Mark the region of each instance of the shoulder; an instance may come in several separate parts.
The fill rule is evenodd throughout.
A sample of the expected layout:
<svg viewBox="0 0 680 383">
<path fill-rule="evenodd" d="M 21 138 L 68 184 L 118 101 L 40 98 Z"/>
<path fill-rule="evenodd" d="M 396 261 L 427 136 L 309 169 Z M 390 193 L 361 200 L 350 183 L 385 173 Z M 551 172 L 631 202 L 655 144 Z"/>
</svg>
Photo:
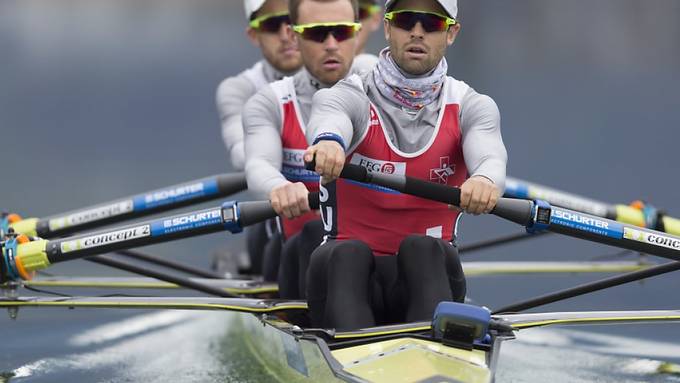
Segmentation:
<svg viewBox="0 0 680 383">
<path fill-rule="evenodd" d="M 365 53 L 355 56 L 351 70 L 352 73 L 360 74 L 372 71 L 378 62 L 378 58 L 376 55 Z"/>
<path fill-rule="evenodd" d="M 250 125 L 251 122 L 256 121 L 276 121 L 281 115 L 281 105 L 280 101 L 281 95 L 275 89 L 284 79 L 269 84 L 263 87 L 250 98 L 245 105 L 243 111 L 243 116 L 244 125 Z"/>
<path fill-rule="evenodd" d="M 363 72 L 359 74 L 352 74 L 340 81 L 333 87 L 330 89 L 339 89 L 348 91 L 353 92 L 359 92 L 365 94 L 366 92 L 368 80 L 370 73 L 372 73 L 372 70 L 367 72 Z"/>
<path fill-rule="evenodd" d="M 246 71 L 244 71 L 235 76 L 229 77 L 221 81 L 216 90 L 216 96 L 218 101 L 235 97 L 243 98 L 255 94 L 258 88 L 245 76 Z"/>
<path fill-rule="evenodd" d="M 457 97 L 461 108 L 461 114 L 466 115 L 468 118 L 480 115 L 485 115 L 490 117 L 497 116 L 500 114 L 497 104 L 490 96 L 478 92 L 473 88 L 464 82 L 450 77 L 448 77 L 450 92 L 457 93 Z"/>
</svg>

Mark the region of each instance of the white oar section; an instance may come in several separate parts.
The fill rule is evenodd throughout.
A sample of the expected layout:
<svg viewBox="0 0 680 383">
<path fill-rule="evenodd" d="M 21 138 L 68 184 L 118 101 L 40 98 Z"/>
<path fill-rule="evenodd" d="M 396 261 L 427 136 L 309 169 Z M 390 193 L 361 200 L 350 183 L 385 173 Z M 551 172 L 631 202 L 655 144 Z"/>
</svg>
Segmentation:
<svg viewBox="0 0 680 383">
<path fill-rule="evenodd" d="M 680 322 L 680 310 L 644 310 L 642 311 L 608 311 L 574 312 L 534 313 L 524 314 L 502 314 L 493 316 L 494 319 L 500 320 L 516 329 L 561 325 L 608 324 L 625 324 L 648 323 L 662 322 L 666 323 L 675 322 Z"/>
</svg>

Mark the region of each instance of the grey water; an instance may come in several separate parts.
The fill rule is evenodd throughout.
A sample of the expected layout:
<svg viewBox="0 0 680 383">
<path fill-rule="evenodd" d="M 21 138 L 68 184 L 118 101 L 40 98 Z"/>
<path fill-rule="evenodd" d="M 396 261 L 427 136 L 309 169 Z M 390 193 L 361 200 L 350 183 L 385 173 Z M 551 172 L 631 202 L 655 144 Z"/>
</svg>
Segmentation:
<svg viewBox="0 0 680 383">
<path fill-rule="evenodd" d="M 259 52 L 244 39 L 245 22 L 240 2 L 209 0 L 0 0 L 0 207 L 29 216 L 44 216 L 184 181 L 231 170 L 221 139 L 213 98 L 217 83 L 256 62 Z M 680 140 L 680 2 L 672 0 L 602 0 L 598 1 L 520 0 L 509 2 L 479 0 L 460 2 L 463 30 L 447 55 L 450 74 L 494 98 L 500 107 L 510 175 L 616 204 L 642 198 L 679 217 L 676 151 Z M 226 353 L 216 343 L 228 325 L 220 313 L 155 312 L 110 310 L 21 309 L 16 320 L 0 314 L 0 376 L 13 375 L 12 382 L 92 381 L 102 382 L 175 381 L 251 381 L 259 379 L 239 374 L 240 353 Z M 661 361 L 680 362 L 680 326 L 670 325 L 605 326 L 520 331 L 518 340 L 504 345 L 497 380 L 517 382 L 559 382 L 680 381 L 677 376 L 654 374 L 654 366 Z M 542 307 L 540 311 L 678 309 L 679 275 L 672 274 Z M 469 295 L 474 302 L 491 308 L 598 278 L 605 275 L 524 275 L 469 278 Z M 618 252 L 611 248 L 553 235 L 468 256 L 470 260 L 586 260 Z M 149 247 L 144 250 L 207 268 L 217 248 L 243 249 L 243 237 L 226 234 L 212 235 Z M 522 230 L 492 217 L 465 217 L 460 231 L 463 244 Z M 58 275 L 124 275 L 84 261 L 57 265 L 48 272 Z M 369 50 L 376 53 L 385 44 L 380 32 L 370 41 Z M 67 291 L 74 294 L 106 294 L 112 291 Z M 243 193 L 234 199 L 251 198 Z"/>
</svg>

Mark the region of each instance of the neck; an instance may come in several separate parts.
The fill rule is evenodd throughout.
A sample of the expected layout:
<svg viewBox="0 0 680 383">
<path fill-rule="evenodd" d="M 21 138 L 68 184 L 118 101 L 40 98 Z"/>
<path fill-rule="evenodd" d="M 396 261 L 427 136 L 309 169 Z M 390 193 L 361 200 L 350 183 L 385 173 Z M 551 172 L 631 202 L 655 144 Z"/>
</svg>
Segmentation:
<svg viewBox="0 0 680 383">
<path fill-rule="evenodd" d="M 271 82 L 282 79 L 284 77 L 293 75 L 299 70 L 295 70 L 287 72 L 282 71 L 274 67 L 274 66 L 264 58 L 263 63 L 263 68 L 266 78 Z"/>
<path fill-rule="evenodd" d="M 305 67 L 304 70 L 305 71 L 311 85 L 312 86 L 318 90 L 319 89 L 323 89 L 332 87 L 332 86 L 336 84 L 328 84 L 323 82 L 318 79 L 318 77 L 313 74 L 309 69 Z"/>
</svg>

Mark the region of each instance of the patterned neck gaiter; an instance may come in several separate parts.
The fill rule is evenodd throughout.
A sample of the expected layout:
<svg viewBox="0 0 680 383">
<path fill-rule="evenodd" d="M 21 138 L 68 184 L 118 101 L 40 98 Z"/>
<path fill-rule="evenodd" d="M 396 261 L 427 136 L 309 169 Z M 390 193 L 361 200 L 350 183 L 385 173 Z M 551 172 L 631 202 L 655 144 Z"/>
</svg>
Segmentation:
<svg viewBox="0 0 680 383">
<path fill-rule="evenodd" d="M 419 110 L 437 99 L 439 95 L 445 80 L 448 67 L 445 57 L 430 73 L 414 78 L 407 78 L 401 71 L 391 57 L 389 48 L 386 48 L 381 51 L 376 69 L 373 72 L 375 82 L 380 93 L 385 97 L 397 104 L 412 110 Z"/>
</svg>

